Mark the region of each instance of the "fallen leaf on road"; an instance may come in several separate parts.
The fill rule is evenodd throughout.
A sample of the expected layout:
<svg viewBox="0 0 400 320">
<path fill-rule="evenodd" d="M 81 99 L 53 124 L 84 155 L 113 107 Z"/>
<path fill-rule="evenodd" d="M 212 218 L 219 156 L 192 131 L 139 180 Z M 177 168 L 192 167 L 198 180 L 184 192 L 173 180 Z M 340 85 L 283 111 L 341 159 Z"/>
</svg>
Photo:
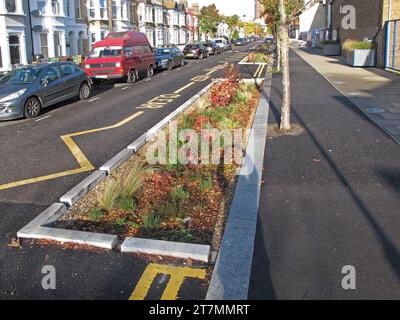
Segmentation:
<svg viewBox="0 0 400 320">
<path fill-rule="evenodd" d="M 7 247 L 17 248 L 22 249 L 22 248 L 20 244 L 20 240 L 16 238 L 12 238 L 11 243 L 7 245 L 9 246 Z"/>
</svg>

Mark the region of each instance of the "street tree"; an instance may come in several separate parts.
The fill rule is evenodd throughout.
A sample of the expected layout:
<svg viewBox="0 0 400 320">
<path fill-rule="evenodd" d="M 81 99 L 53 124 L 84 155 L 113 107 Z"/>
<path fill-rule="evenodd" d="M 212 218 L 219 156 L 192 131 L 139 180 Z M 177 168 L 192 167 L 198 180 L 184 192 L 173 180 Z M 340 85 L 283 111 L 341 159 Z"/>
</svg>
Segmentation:
<svg viewBox="0 0 400 320">
<path fill-rule="evenodd" d="M 234 31 L 237 30 L 238 26 L 239 26 L 240 18 L 238 15 L 232 15 L 234 16 L 229 16 L 225 17 L 224 21 L 225 21 L 228 26 L 229 31 L 230 35 L 230 38 L 234 37 L 233 36 Z"/>
<path fill-rule="evenodd" d="M 219 12 L 219 11 L 214 3 L 210 5 L 202 8 L 200 12 L 199 19 L 200 30 L 208 35 L 210 35 L 214 36 L 218 29 L 218 25 L 222 22 L 222 17 Z"/>
<path fill-rule="evenodd" d="M 287 131 L 291 129 L 291 124 L 290 120 L 291 116 L 291 86 L 290 75 L 289 52 L 289 24 L 300 14 L 304 7 L 304 0 L 262 0 L 264 7 L 264 13 L 267 23 L 273 31 L 275 38 L 277 38 L 278 65 L 282 72 L 282 81 L 283 93 L 281 111 L 280 129 L 283 131 Z"/>
</svg>

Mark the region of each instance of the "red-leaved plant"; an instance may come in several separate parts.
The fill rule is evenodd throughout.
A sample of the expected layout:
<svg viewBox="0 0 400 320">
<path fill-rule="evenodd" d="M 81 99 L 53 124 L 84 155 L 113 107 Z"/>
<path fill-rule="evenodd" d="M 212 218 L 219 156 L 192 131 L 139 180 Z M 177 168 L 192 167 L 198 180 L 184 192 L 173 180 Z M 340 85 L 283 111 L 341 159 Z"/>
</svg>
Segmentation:
<svg viewBox="0 0 400 320">
<path fill-rule="evenodd" d="M 213 107 L 223 107 L 229 105 L 235 95 L 237 88 L 238 90 L 238 85 L 237 83 L 233 83 L 229 81 L 221 81 L 216 83 L 215 83 L 212 87 L 210 91 L 211 103 Z"/>
</svg>

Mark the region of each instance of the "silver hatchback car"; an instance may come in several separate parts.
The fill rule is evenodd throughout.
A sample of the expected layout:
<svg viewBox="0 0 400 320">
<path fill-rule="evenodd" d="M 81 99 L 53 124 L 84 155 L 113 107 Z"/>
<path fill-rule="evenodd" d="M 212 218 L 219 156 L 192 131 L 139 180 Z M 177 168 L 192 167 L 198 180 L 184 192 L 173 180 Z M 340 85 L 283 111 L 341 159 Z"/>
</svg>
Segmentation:
<svg viewBox="0 0 400 320">
<path fill-rule="evenodd" d="M 0 77 L 0 120 L 8 120 L 22 117 L 31 118 L 37 117 L 40 113 L 41 109 L 74 97 L 84 100 L 89 98 L 91 93 L 91 83 L 85 72 L 78 66 L 69 62 L 58 62 L 54 63 L 45 63 L 25 66 L 11 71 Z"/>
</svg>

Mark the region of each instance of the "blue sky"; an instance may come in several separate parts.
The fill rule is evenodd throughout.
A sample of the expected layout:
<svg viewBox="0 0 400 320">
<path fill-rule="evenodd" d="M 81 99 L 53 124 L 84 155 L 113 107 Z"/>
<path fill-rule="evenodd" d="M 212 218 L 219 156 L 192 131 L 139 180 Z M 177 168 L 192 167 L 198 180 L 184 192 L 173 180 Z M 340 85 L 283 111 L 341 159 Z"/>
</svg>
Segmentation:
<svg viewBox="0 0 400 320">
<path fill-rule="evenodd" d="M 200 7 L 209 5 L 214 3 L 223 15 L 232 15 L 236 14 L 240 16 L 247 15 L 245 16 L 254 18 L 255 8 L 254 0 L 189 0 L 190 3 L 199 3 Z"/>
</svg>

